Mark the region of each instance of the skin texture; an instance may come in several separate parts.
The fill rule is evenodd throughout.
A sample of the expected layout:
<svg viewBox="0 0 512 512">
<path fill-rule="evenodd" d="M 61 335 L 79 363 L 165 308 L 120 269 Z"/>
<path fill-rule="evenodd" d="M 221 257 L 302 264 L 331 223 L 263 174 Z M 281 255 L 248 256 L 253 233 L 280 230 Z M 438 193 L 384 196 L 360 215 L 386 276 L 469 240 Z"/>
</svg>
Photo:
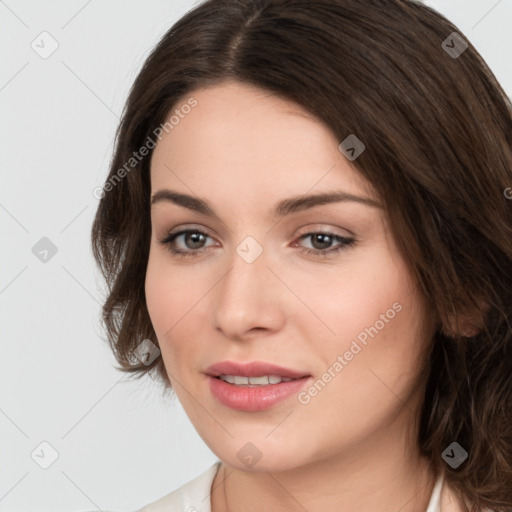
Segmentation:
<svg viewBox="0 0 512 512">
<path fill-rule="evenodd" d="M 165 188 L 202 198 L 211 204 L 220 221 L 163 200 L 152 206 L 152 234 L 146 281 L 147 305 L 173 389 L 200 436 L 223 463 L 213 485 L 212 510 L 340 512 L 410 512 L 425 511 L 435 478 L 416 448 L 415 431 L 423 383 L 417 379 L 434 327 L 425 303 L 393 241 L 383 208 L 348 201 L 321 205 L 279 219 L 269 213 L 278 201 L 294 196 L 339 190 L 378 201 L 378 196 L 337 147 L 339 142 L 324 125 L 293 103 L 260 90 L 233 81 L 192 92 L 198 103 L 157 145 L 151 159 L 151 194 Z M 356 354 L 307 405 L 293 396 L 263 412 L 234 411 L 216 401 L 209 390 L 206 367 L 223 360 L 270 362 L 311 374 L 315 382 L 344 354 L 362 331 L 376 323 L 397 302 L 402 308 Z M 179 236 L 173 246 L 189 252 L 204 251 L 197 256 L 178 257 L 159 241 L 175 228 L 203 230 L 209 236 L 200 240 Z M 341 245 L 335 237 L 322 245 L 302 234 L 328 232 L 357 240 L 353 245 L 325 257 L 305 254 L 301 249 L 325 252 Z M 235 250 L 247 236 L 252 236 L 264 250 L 253 263 L 247 263 Z M 263 455 L 250 469 L 236 455 L 250 441 Z"/>
</svg>

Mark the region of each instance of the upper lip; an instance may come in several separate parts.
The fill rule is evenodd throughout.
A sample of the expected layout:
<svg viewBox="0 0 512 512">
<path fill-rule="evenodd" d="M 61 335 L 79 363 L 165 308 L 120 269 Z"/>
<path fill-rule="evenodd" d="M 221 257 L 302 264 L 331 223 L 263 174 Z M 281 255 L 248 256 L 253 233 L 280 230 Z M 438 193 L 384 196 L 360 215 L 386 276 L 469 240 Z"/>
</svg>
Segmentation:
<svg viewBox="0 0 512 512">
<path fill-rule="evenodd" d="M 245 363 L 240 363 L 232 361 L 223 361 L 214 364 L 208 367 L 205 373 L 213 377 L 217 377 L 220 375 L 227 375 L 253 377 L 269 375 L 298 379 L 309 375 L 308 373 L 264 362 L 256 361 Z"/>
</svg>

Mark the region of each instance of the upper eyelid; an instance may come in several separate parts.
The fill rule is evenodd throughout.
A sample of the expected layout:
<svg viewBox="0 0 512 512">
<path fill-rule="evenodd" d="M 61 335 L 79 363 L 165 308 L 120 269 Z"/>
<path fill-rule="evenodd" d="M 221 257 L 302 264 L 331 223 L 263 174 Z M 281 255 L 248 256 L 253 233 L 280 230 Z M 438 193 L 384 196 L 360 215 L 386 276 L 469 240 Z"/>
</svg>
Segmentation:
<svg viewBox="0 0 512 512">
<path fill-rule="evenodd" d="M 330 231 L 337 235 L 344 237 L 351 237 L 356 236 L 354 232 L 345 227 L 343 229 L 339 226 L 336 227 L 332 226 L 332 222 L 327 221 L 325 222 L 321 222 L 311 223 L 312 227 L 299 228 L 307 230 L 296 236 L 299 236 L 303 234 L 321 232 L 326 231 Z M 164 234 L 175 234 L 183 231 L 194 230 L 204 232 L 210 236 L 211 230 L 200 224 L 192 223 L 185 223 L 169 230 L 164 230 Z M 333 232 L 337 230 L 342 230 L 346 232 L 346 235 Z M 314 227 L 316 226 L 323 226 L 321 227 Z"/>
<path fill-rule="evenodd" d="M 197 232 L 202 233 L 209 237 L 213 239 L 215 237 L 211 235 L 207 229 L 190 226 L 185 225 L 185 226 L 164 232 L 163 237 L 164 239 L 172 236 L 176 237 L 189 232 Z"/>
<path fill-rule="evenodd" d="M 193 231 L 201 232 L 212 238 L 216 238 L 212 235 L 211 235 L 208 228 L 200 227 L 195 226 L 197 225 L 188 225 L 186 224 L 174 229 L 169 230 L 164 232 L 163 237 L 167 236 L 181 234 L 184 232 Z M 303 228 L 306 230 L 295 235 L 298 237 L 309 234 L 327 232 L 331 234 L 345 238 L 353 237 L 356 235 L 345 228 L 348 234 L 347 235 L 336 233 L 335 230 L 341 228 L 334 228 L 329 227 L 325 228 Z"/>
</svg>

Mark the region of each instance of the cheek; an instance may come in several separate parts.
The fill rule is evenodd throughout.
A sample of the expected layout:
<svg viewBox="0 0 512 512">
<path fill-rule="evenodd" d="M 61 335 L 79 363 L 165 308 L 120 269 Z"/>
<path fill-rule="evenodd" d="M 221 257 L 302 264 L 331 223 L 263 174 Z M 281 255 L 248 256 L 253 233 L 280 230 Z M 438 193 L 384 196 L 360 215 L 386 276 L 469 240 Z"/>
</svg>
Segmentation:
<svg viewBox="0 0 512 512">
<path fill-rule="evenodd" d="M 195 347 L 200 339 L 205 325 L 204 320 L 199 320 L 204 314 L 202 308 L 207 301 L 202 301 L 209 289 L 208 285 L 195 274 L 180 267 L 170 265 L 166 255 L 152 249 L 149 256 L 145 284 L 145 292 L 148 311 L 153 327 L 157 336 L 165 366 L 169 370 L 173 371 L 173 367 L 179 366 L 175 363 L 185 358 L 193 358 L 196 351 Z"/>
<path fill-rule="evenodd" d="M 347 329 L 347 334 L 338 336 L 337 343 L 322 347 L 316 346 L 316 353 L 311 357 L 321 356 L 314 382 L 299 398 L 300 403 L 305 405 L 301 412 L 305 423 L 312 417 L 323 417 L 328 410 L 330 421 L 337 426 L 333 430 L 322 427 L 325 437 L 333 436 L 330 447 L 343 443 L 356 442 L 393 421 L 406 407 L 414 412 L 419 372 L 422 364 L 422 345 L 419 334 L 420 330 L 418 303 L 403 299 L 388 317 L 388 324 L 383 320 L 375 326 L 376 322 L 372 315 L 356 319 L 346 316 L 346 322 L 338 322 L 339 330 Z"/>
<path fill-rule="evenodd" d="M 407 395 L 414 383 L 423 362 L 422 354 L 431 333 L 423 330 L 426 311 L 425 303 L 416 288 L 403 260 L 394 253 L 383 249 L 374 253 L 364 261 L 348 262 L 345 268 L 334 271 L 326 289 L 317 283 L 307 300 L 312 309 L 316 308 L 318 315 L 329 328 L 322 337 L 318 337 L 318 321 L 312 317 L 303 324 L 303 328 L 308 334 L 304 336 L 311 341 L 310 349 L 320 358 L 316 377 L 323 375 L 333 383 L 329 388 L 350 409 L 358 410 L 363 405 L 368 410 L 382 410 L 382 405 L 392 406 L 396 396 Z M 327 407 L 332 395 L 326 392 L 317 405 L 324 401 L 323 406 Z M 316 334 L 312 327 L 315 320 Z M 334 374 L 336 378 L 329 378 Z"/>
<path fill-rule="evenodd" d="M 166 331 L 172 327 L 171 319 L 168 313 L 175 311 L 176 303 L 174 294 L 169 293 L 170 291 L 169 287 L 170 277 L 164 270 L 162 258 L 151 249 L 149 256 L 146 274 L 145 285 L 145 293 L 148 312 L 155 331 L 160 339 Z"/>
<path fill-rule="evenodd" d="M 294 283 L 293 289 L 313 314 L 301 315 L 302 328 L 309 331 L 305 337 L 314 340 L 321 336 L 322 341 L 318 348 L 330 351 L 348 349 L 352 340 L 361 334 L 360 338 L 364 343 L 365 333 L 367 338 L 371 339 L 366 330 L 377 323 L 377 330 L 389 332 L 407 324 L 402 321 L 407 315 L 406 306 L 415 291 L 403 261 L 390 251 L 384 243 L 380 246 L 370 251 L 361 251 L 345 257 L 340 265 L 322 269 L 312 277 L 299 278 L 290 274 L 287 282 Z"/>
<path fill-rule="evenodd" d="M 192 280 L 189 272 L 185 271 L 178 266 L 170 265 L 170 256 L 166 255 L 161 249 L 152 247 L 150 251 L 146 273 L 145 290 L 148 311 L 156 333 L 160 337 L 171 334 L 175 324 L 186 315 L 191 306 L 191 303 L 200 291 L 197 287 L 201 284 Z"/>
</svg>

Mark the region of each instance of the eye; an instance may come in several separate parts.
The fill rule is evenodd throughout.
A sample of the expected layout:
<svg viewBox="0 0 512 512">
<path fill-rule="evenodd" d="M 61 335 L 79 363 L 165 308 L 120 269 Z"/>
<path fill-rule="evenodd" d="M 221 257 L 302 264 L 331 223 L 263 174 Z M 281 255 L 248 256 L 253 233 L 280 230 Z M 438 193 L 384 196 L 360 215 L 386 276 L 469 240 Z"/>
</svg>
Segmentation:
<svg viewBox="0 0 512 512">
<path fill-rule="evenodd" d="M 355 244 L 356 240 L 352 238 L 344 237 L 331 232 L 310 232 L 300 236 L 299 240 L 302 240 L 310 238 L 313 248 L 302 247 L 301 252 L 310 256 L 313 256 L 325 258 L 335 255 L 342 251 L 347 249 Z M 331 246 L 334 241 L 338 241 L 339 245 L 326 251 L 327 246 Z"/>
<path fill-rule="evenodd" d="M 205 232 L 195 229 L 188 229 L 172 233 L 170 233 L 162 240 L 158 242 L 165 246 L 166 246 L 173 255 L 180 257 L 198 256 L 204 250 L 201 250 L 206 238 L 211 238 Z M 175 247 L 176 242 L 181 238 L 182 237 L 181 241 L 185 245 L 185 249 Z"/>
<path fill-rule="evenodd" d="M 167 247 L 172 254 L 178 257 L 193 257 L 198 256 L 205 252 L 205 245 L 206 239 L 211 238 L 207 233 L 197 229 L 187 229 L 170 233 L 163 239 L 158 242 Z M 341 236 L 331 232 L 310 232 L 300 236 L 299 240 L 311 239 L 313 248 L 303 247 L 300 252 L 312 256 L 325 258 L 337 254 L 341 251 L 347 249 L 355 243 L 355 239 Z M 338 241 L 338 246 L 328 249 L 334 241 Z M 179 241 L 185 246 L 177 247 Z M 292 247 L 296 246 L 297 242 L 293 242 Z"/>
</svg>

